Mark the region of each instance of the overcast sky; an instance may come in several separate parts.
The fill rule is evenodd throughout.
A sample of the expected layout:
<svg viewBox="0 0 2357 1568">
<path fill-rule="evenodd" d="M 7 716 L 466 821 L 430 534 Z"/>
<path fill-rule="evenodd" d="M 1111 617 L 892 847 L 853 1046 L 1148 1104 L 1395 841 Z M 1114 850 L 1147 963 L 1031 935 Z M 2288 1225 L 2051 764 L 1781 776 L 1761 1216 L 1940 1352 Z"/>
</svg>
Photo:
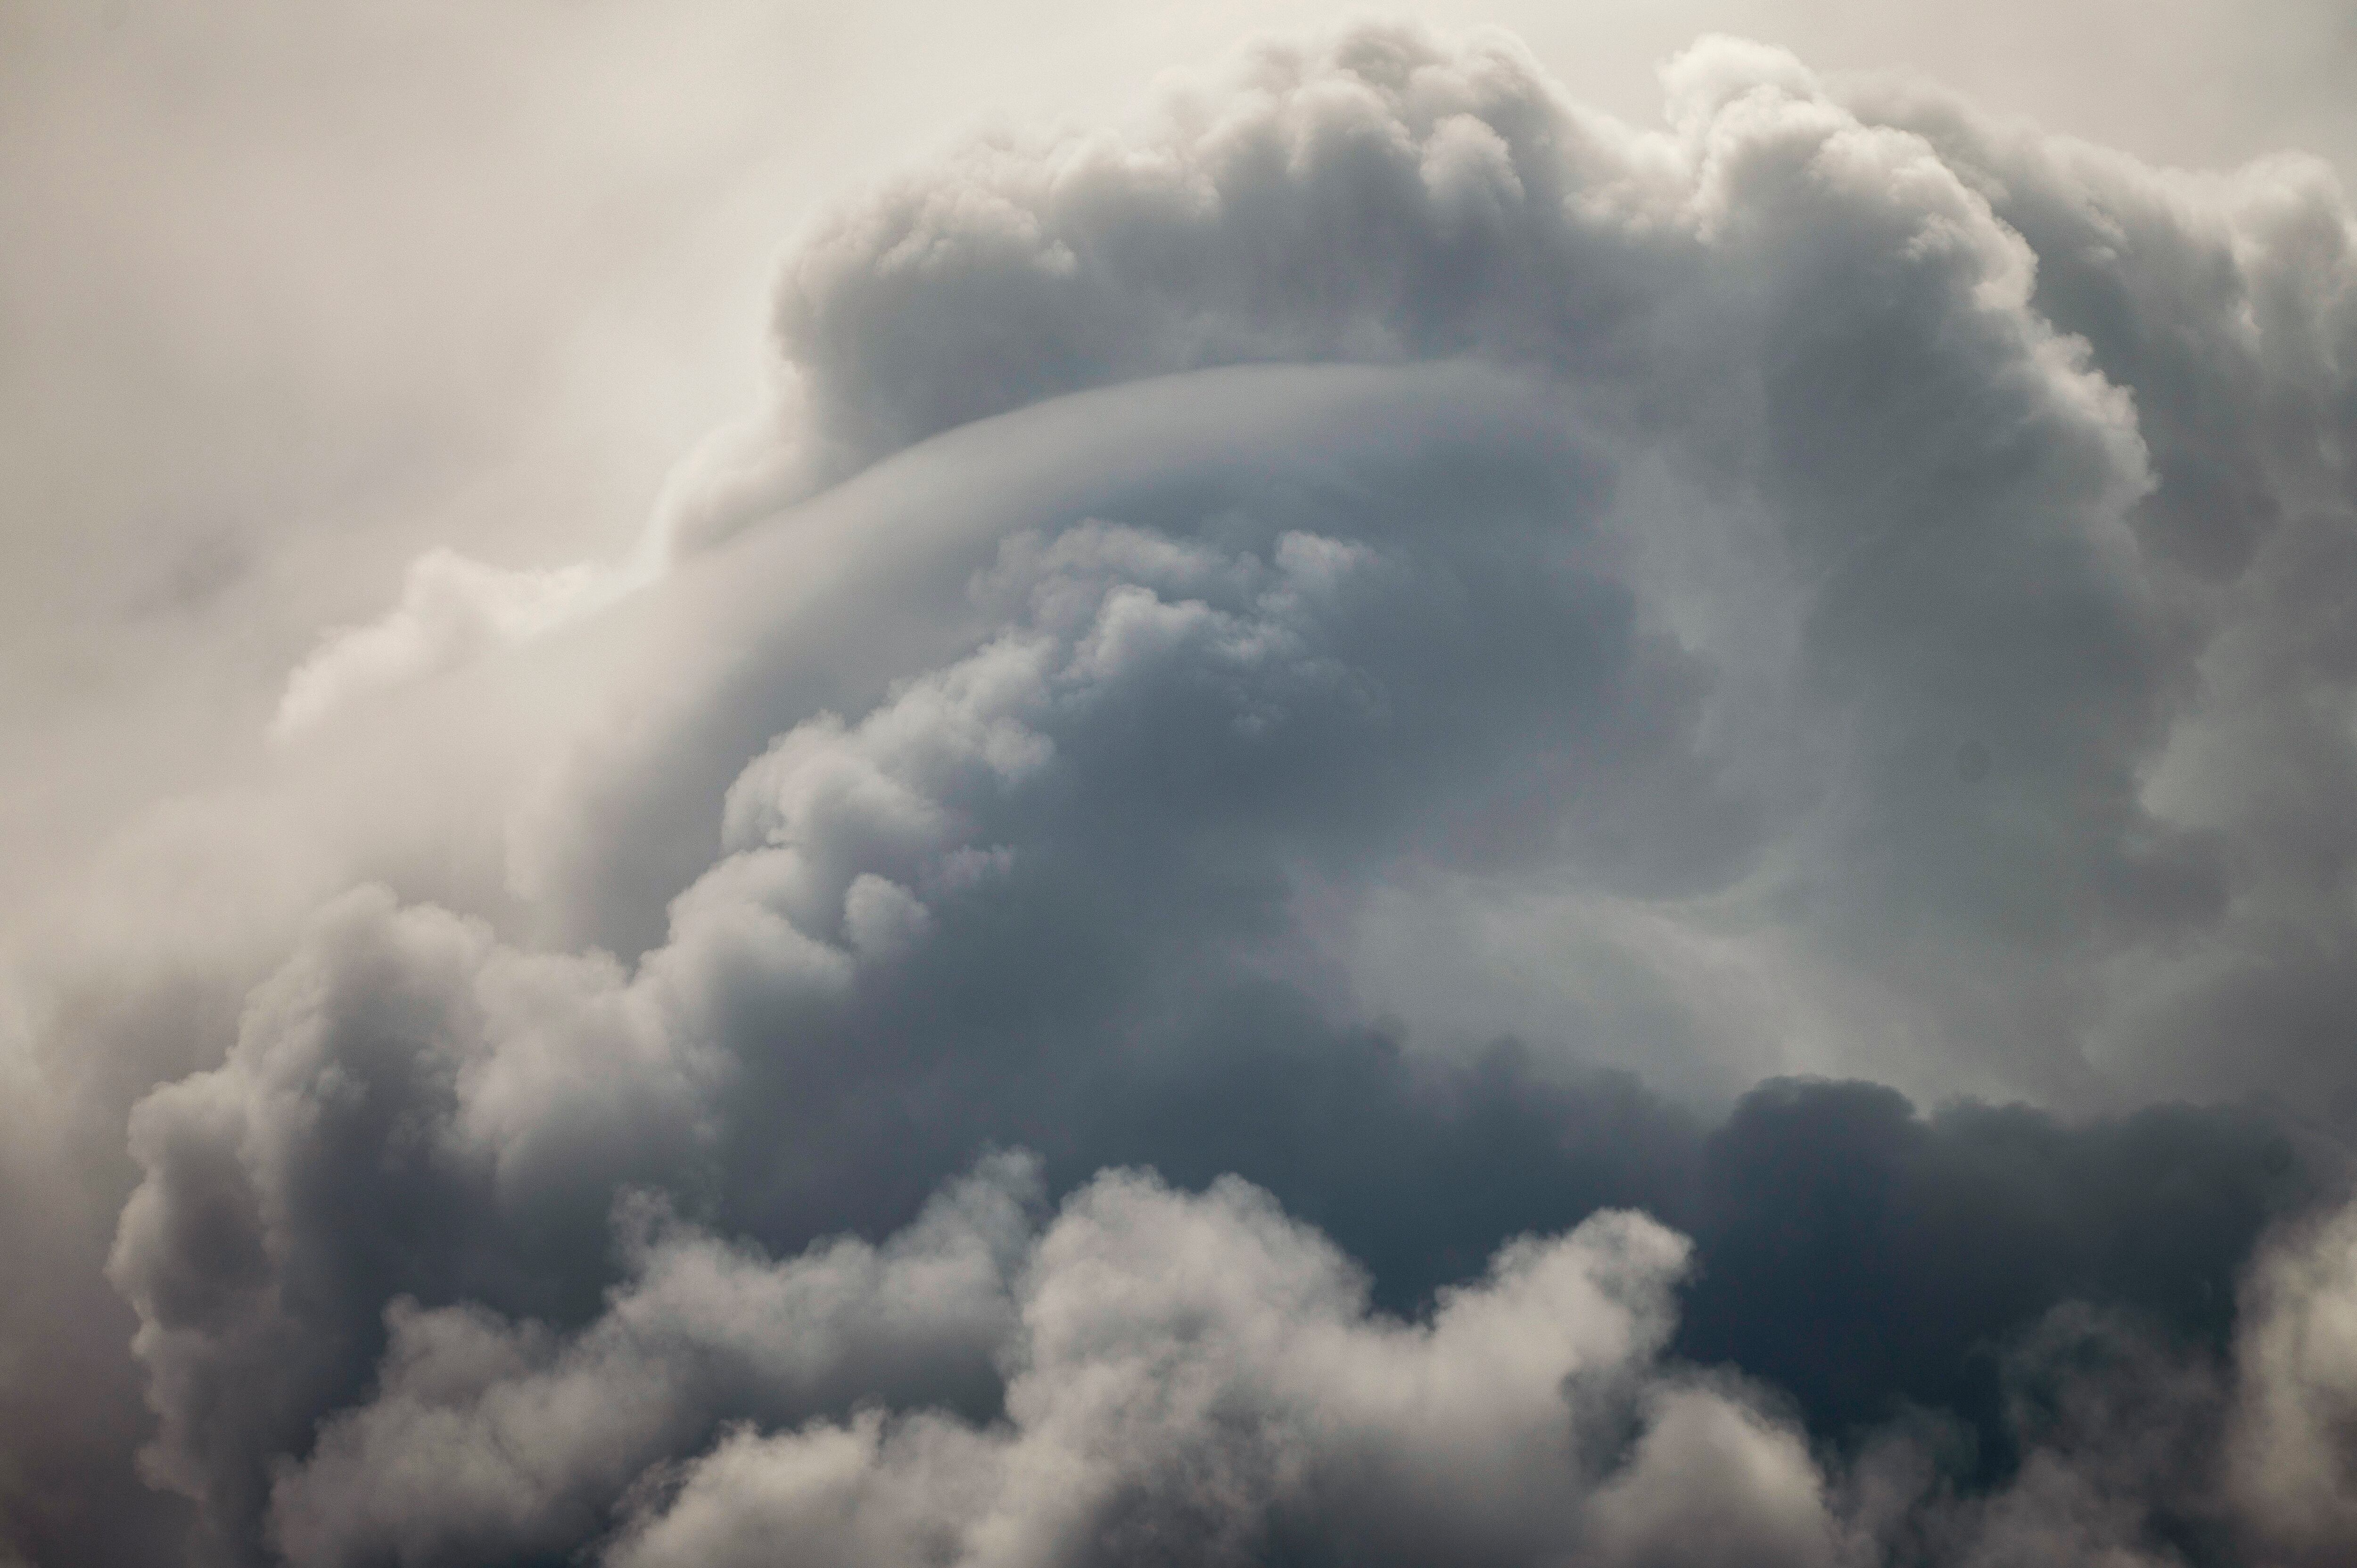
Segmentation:
<svg viewBox="0 0 2357 1568">
<path fill-rule="evenodd" d="M 2357 1552 L 2357 10 L 2326 0 L 1900 4 L 1208 5 L 24 4 L 0 21 L 0 1563 L 2328 1563 Z"/>
</svg>

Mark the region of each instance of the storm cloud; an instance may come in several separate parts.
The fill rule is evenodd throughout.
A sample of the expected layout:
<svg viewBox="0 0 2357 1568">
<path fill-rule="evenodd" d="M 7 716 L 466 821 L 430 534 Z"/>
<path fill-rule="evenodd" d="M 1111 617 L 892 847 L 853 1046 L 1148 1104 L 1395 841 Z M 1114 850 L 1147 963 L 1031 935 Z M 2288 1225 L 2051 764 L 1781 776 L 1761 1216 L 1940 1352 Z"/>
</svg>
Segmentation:
<svg viewBox="0 0 2357 1568">
<path fill-rule="evenodd" d="M 1511 38 L 1371 25 L 1254 48 L 1115 128 L 1002 132 L 912 166 L 804 226 L 777 276 L 767 400 L 680 467 L 634 543 L 542 567 L 493 564 L 448 540 L 415 558 L 378 618 L 326 633 L 254 713 L 252 766 L 123 830 L 15 964 L 3 1238 L 32 1283 L 0 1310 L 0 1498 L 12 1547 L 37 1561 L 328 1564 L 1139 1563 L 2326 1563 L 2357 1547 L 2357 1253 L 2346 1157 L 2357 1130 L 2357 220 L 2327 166 L 2288 156 L 2196 176 L 2040 131 L 1920 83 L 1824 79 L 1770 47 L 1707 38 L 1666 65 L 1658 128 L 1582 108 Z"/>
</svg>

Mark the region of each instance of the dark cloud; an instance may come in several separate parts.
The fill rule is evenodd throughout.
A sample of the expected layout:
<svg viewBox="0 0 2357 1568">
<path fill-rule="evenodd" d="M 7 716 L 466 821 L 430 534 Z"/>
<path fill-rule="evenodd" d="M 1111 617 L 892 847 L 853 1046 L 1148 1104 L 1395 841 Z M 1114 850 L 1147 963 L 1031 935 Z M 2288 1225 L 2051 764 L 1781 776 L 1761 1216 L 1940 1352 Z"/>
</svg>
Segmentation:
<svg viewBox="0 0 2357 1568">
<path fill-rule="evenodd" d="M 2071 1131 L 2028 1112 L 1961 1112 L 1927 1122 L 1870 1086 L 1790 1085 L 1762 1091 L 1707 1141 L 1652 1136 L 1621 1191 L 1706 1217 L 1688 1285 L 1688 1244 L 1649 1222 L 1610 1211 L 1544 1245 L 1491 1217 L 1416 1215 L 1415 1196 L 1448 1189 L 1472 1148 L 1554 1135 L 1553 1149 L 1514 1174 L 1515 1219 L 1589 1214 L 1629 1090 L 1550 1095 L 1494 1066 L 1451 1106 L 1401 1095 L 1395 1207 L 1381 1178 L 1264 1158 L 1300 1196 L 1399 1252 L 1493 1236 L 1510 1242 L 1483 1285 L 1443 1284 L 1409 1320 L 1361 1318 L 1370 1282 L 1266 1196 L 1222 1176 L 1198 1200 L 1126 1176 L 1085 1183 L 1035 1243 L 1023 1218 L 1036 1167 L 999 1157 L 877 1249 L 834 1240 L 779 1265 L 691 1232 L 626 1222 L 625 1275 L 597 1318 L 569 1339 L 461 1305 L 429 1313 L 398 1302 L 377 1390 L 276 1483 L 279 1539 L 296 1562 L 497 1562 L 581 1545 L 635 1511 L 618 1560 L 758 1550 L 771 1529 L 907 1530 L 977 1552 L 993 1494 L 1042 1463 L 1073 1489 L 1017 1509 L 996 1529 L 1058 1531 L 1078 1561 L 1209 1552 L 1242 1561 L 1513 1560 L 1579 1541 L 1602 1562 L 1701 1550 L 1709 1562 L 1760 1530 L 1795 1562 L 1828 1561 L 1842 1530 L 2021 1546 L 2216 1538 L 2214 1452 L 2234 1278 L 2261 1224 L 2301 1197 L 2285 1149 L 2235 1117 L 2182 1112 Z M 1901 1520 L 1835 1520 L 1837 1488 L 1814 1471 L 1793 1416 L 1845 1435 L 1857 1492 L 1907 1454 L 1951 1490 L 1917 1490 Z M 1273 1096 L 1248 1073 L 1229 1080 L 1314 1151 L 1333 1096 Z M 1826 1171 L 1889 1202 L 1791 1202 L 1792 1179 Z M 650 1495 L 624 1484 L 662 1455 L 710 1452 Z M 1636 1272 L 1545 1287 L 1544 1305 L 1512 1302 L 1554 1267 Z M 1872 1143 L 1913 1155 L 1911 1178 L 1855 1154 Z M 1474 1364 L 1410 1369 L 1388 1363 L 1412 1346 Z M 2210 1193 L 2240 1185 L 2259 1195 L 2222 1219 Z M 2047 1161 L 2000 1162 L 1996 1143 L 2042 1144 Z M 1512 1464 L 1479 1456 L 1492 1443 L 1541 1444 Z M 2077 1259 L 2072 1220 L 2113 1256 Z M 1381 1502 L 1361 1489 L 1375 1474 L 1401 1491 Z M 2208 1253 L 2156 1268 L 2138 1252 Z"/>
<path fill-rule="evenodd" d="M 1572 106 L 1512 43 L 1373 27 L 1262 51 L 1135 133 L 981 143 L 850 204 L 792 252 L 776 298 L 780 403 L 689 470 L 632 555 L 532 573 L 428 554 L 387 618 L 331 639 L 289 682 L 264 777 L 158 815 L 98 877 L 93 932 L 65 931 L 26 1050 L 70 1129 L 27 1165 L 85 1196 L 52 1235 L 0 1214 L 66 1282 L 7 1316 L 10 1344 L 91 1343 L 66 1330 L 104 1251 L 153 1422 L 139 1473 L 192 1505 L 197 1561 L 426 1563 L 819 1562 L 1773 1563 L 2327 1560 L 2351 1540 L 2346 1149 L 2349 699 L 2342 605 L 2357 291 L 2346 202 L 2298 165 L 2195 182 L 1885 87 L 1832 92 L 1781 52 L 1713 39 L 1668 68 L 1669 129 L 1641 133 Z M 11 1461 L 11 1530 L 44 1557 L 71 1552 L 126 1468 L 128 1368 L 103 1357 L 63 1482 Z M 76 1396 L 38 1377 L 9 1408 L 12 1435 Z M 152 1556 L 144 1518 L 89 1551 Z"/>
<path fill-rule="evenodd" d="M 1788 1084 L 1756 1090 L 1708 1140 L 1703 1197 L 1691 1225 L 1707 1268 L 1688 1298 L 1679 1347 L 1700 1360 L 1731 1359 L 1797 1397 L 1816 1431 L 1853 1434 L 1912 1405 L 1950 1411 L 1976 1421 L 1985 1469 L 2009 1466 L 1999 1375 L 2009 1342 L 2061 1301 L 2097 1303 L 2213 1355 L 2228 1348 L 2239 1272 L 2270 1222 L 2316 1201 L 2319 1178 L 2280 1132 L 2246 1112 L 2163 1108 L 2071 1128 L 2026 1108 L 1959 1105 L 1923 1119 L 1899 1095 L 1876 1086 Z"/>
</svg>

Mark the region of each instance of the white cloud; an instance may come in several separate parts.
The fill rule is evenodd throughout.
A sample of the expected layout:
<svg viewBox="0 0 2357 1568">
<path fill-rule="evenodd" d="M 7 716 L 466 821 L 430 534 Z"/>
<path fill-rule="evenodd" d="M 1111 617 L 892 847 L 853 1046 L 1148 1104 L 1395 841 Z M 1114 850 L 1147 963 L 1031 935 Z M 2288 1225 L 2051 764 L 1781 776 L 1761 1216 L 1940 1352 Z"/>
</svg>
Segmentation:
<svg viewBox="0 0 2357 1568">
<path fill-rule="evenodd" d="M 487 1562 L 591 1541 L 664 1445 L 718 1429 L 720 1439 L 630 1516 L 607 1560 L 639 1566 L 769 1561 L 783 1540 L 805 1561 L 986 1563 L 1250 1560 L 1278 1543 L 1351 1561 L 1518 1561 L 1566 1552 L 1612 1564 L 1710 1559 L 1738 1544 L 1753 1562 L 1831 1563 L 1835 1532 L 1804 1443 L 1738 1386 L 1660 1364 L 1685 1243 L 1637 1215 L 1601 1214 L 1568 1236 L 1516 1242 L 1419 1324 L 1370 1316 L 1355 1269 L 1255 1189 L 1232 1180 L 1193 1197 L 1132 1173 L 1101 1176 L 1034 1237 L 1007 1230 L 1022 1167 L 1000 1162 L 877 1251 L 838 1241 L 771 1267 L 690 1234 L 656 1242 L 599 1321 L 565 1343 L 459 1311 L 398 1309 L 380 1394 L 330 1428 L 314 1459 L 277 1483 L 276 1537 L 294 1563 Z M 1003 1419 L 982 1423 L 937 1402 L 992 1359 L 1006 1370 Z M 830 1412 L 801 1422 L 794 1407 L 831 1383 Z"/>
</svg>

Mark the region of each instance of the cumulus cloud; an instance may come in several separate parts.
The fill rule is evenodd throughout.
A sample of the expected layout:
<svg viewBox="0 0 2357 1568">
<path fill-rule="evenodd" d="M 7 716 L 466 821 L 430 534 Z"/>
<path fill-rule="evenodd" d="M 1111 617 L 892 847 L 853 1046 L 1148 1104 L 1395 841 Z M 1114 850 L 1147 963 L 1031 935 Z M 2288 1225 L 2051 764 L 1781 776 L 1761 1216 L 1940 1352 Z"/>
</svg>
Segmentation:
<svg viewBox="0 0 2357 1568">
<path fill-rule="evenodd" d="M 273 1484 L 272 1536 L 291 1562 L 503 1562 L 573 1546 L 597 1533 L 619 1497 L 659 1459 L 695 1445 L 724 1419 L 776 1425 L 897 1397 L 985 1409 L 996 1403 L 995 1360 L 1015 1323 L 1009 1280 L 1028 1242 L 1025 1206 L 1038 1200 L 1036 1165 L 1006 1156 L 937 1197 L 915 1223 L 879 1249 L 842 1238 L 777 1266 L 642 1206 L 630 1211 L 624 1252 L 631 1275 L 592 1325 L 565 1339 L 535 1323 L 510 1324 L 472 1305 L 427 1310 L 403 1297 L 387 1307 L 388 1345 L 371 1402 L 334 1418 L 302 1467 L 283 1469 Z"/>
<path fill-rule="evenodd" d="M 627 1510 L 607 1560 L 640 1564 L 770 1561 L 783 1541 L 808 1562 L 1254 1561 L 1274 1549 L 1352 1561 L 1514 1560 L 1573 1550 L 1598 1562 L 1670 1561 L 1740 1545 L 1754 1561 L 1828 1562 L 1834 1534 L 1804 1444 L 1737 1385 L 1659 1366 L 1686 1243 L 1633 1213 L 1602 1213 L 1563 1238 L 1518 1240 L 1415 1324 L 1368 1315 L 1365 1279 L 1322 1238 L 1284 1217 L 1265 1194 L 1230 1179 L 1190 1197 L 1139 1174 L 1111 1173 L 1072 1195 L 1050 1226 L 1003 1260 L 1003 1176 L 983 1175 L 877 1253 L 841 1241 L 769 1269 L 695 1238 L 661 1246 L 597 1321 L 559 1350 L 461 1312 L 428 1321 L 401 1309 L 379 1397 L 329 1429 L 308 1465 L 282 1474 L 274 1492 L 277 1537 L 292 1562 L 496 1562 L 594 1540 L 606 1520 L 566 1506 L 580 1489 L 614 1507 L 630 1468 L 729 1414 L 766 1404 L 769 1434 L 742 1423 Z M 961 1419 L 934 1403 L 981 1351 L 1006 1370 L 1002 1410 Z M 828 1415 L 793 1394 L 829 1377 L 842 1385 Z M 896 1378 L 926 1402 L 891 1398 Z"/>
<path fill-rule="evenodd" d="M 1830 87 L 1779 50 L 1709 39 L 1667 68 L 1665 126 L 1641 131 L 1573 105 L 1511 40 L 1371 28 L 1257 51 L 1130 130 L 985 139 L 878 188 L 805 234 L 775 294 L 779 402 L 683 467 L 633 556 L 536 573 L 428 555 L 388 618 L 325 644 L 285 688 L 269 774 L 146 823 L 93 895 L 131 909 L 43 980 L 22 1051 L 59 1082 L 95 1216 L 72 1229 L 75 1289 L 117 1291 L 149 1414 L 141 1473 L 190 1505 L 200 1558 L 335 1563 L 808 1562 L 2223 1562 L 2259 1549 L 2329 1559 L 2349 1544 L 2348 1221 L 2326 1219 L 2353 1130 L 2345 795 L 2356 672 L 2341 624 L 2357 428 L 2357 226 L 2329 177 L 2287 160 L 2199 179 L 1997 123 L 1926 89 Z"/>
<path fill-rule="evenodd" d="M 2313 1224 L 2268 1251 L 2252 1270 L 2241 1353 L 2248 1371 L 2236 1416 L 2233 1481 L 2250 1508 L 2270 1526 L 2270 1546 L 2289 1562 L 2327 1561 L 2351 1540 L 2352 1498 L 2357 1498 L 2357 1447 L 2352 1447 L 2352 1421 L 2357 1418 L 2357 1346 L 2352 1346 L 2352 1314 L 2357 1314 L 2357 1208 Z"/>
<path fill-rule="evenodd" d="M 339 633 L 322 644 L 290 677 L 272 727 L 281 736 L 296 733 L 368 692 L 397 685 L 453 666 L 487 648 L 521 642 L 607 604 L 633 585 L 628 575 L 585 563 L 554 571 L 502 571 L 444 549 L 421 556 L 408 570 L 400 604 L 382 619 Z"/>
<path fill-rule="evenodd" d="M 626 1273 L 597 1316 L 568 1337 L 464 1305 L 429 1313 L 397 1299 L 383 1361 L 367 1402 L 333 1418 L 307 1460 L 276 1474 L 270 1535 L 291 1563 L 498 1563 L 587 1549 L 618 1564 L 765 1563 L 785 1543 L 808 1562 L 1490 1561 L 1846 1563 L 1880 1560 L 2180 1562 L 2170 1539 L 2219 1537 L 2219 1477 L 2207 1439 L 2224 1407 L 2215 1364 L 2126 1317 L 2066 1302 L 2029 1325 L 1998 1368 L 2018 1459 L 2001 1488 L 1961 1497 L 1932 1483 L 1959 1434 L 1903 1419 L 1829 1475 L 1787 1406 L 1760 1385 L 1668 1356 L 1692 1243 L 1636 1212 L 1603 1210 L 1555 1238 L 1522 1236 L 1410 1320 L 1371 1310 L 1364 1272 L 1258 1189 L 1228 1176 L 1192 1197 L 1134 1171 L 1099 1175 L 1036 1230 L 1037 1165 L 996 1155 L 878 1248 L 838 1238 L 777 1263 L 633 1207 L 623 1217 Z M 2262 1400 L 2308 1383 L 2245 1348 L 2243 1370 Z M 2310 1481 L 2275 1452 L 2234 1455 L 2292 1491 Z M 2276 1499 L 2255 1517 L 2317 1529 Z"/>
</svg>

